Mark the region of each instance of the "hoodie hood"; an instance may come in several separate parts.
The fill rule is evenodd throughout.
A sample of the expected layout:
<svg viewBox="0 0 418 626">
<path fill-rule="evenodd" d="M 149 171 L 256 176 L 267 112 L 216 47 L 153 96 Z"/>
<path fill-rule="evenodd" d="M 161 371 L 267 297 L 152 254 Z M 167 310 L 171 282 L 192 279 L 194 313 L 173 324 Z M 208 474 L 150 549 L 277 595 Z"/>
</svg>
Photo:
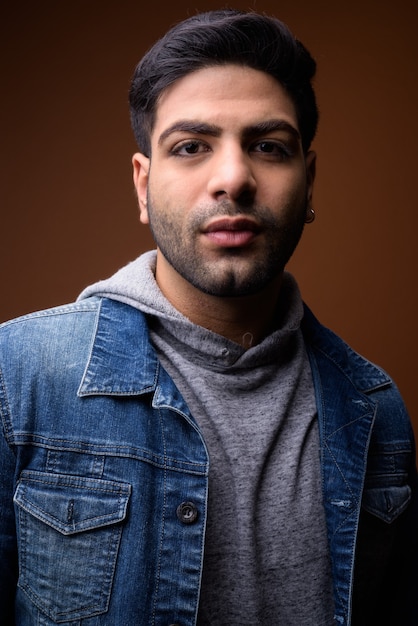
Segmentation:
<svg viewBox="0 0 418 626">
<path fill-rule="evenodd" d="M 145 253 L 119 270 L 109 278 L 92 284 L 82 291 L 77 300 L 82 300 L 91 296 L 104 297 L 125 303 L 146 313 L 154 314 L 158 311 L 159 316 L 167 319 L 184 320 L 184 316 L 172 306 L 160 291 L 155 279 L 156 257 L 156 249 Z"/>
<path fill-rule="evenodd" d="M 276 315 L 277 329 L 258 344 L 249 348 L 234 342 L 210 330 L 194 324 L 174 307 L 165 297 L 160 290 L 155 279 L 156 250 L 145 253 L 118 271 L 111 277 L 93 284 L 85 289 L 78 298 L 79 301 L 89 297 L 103 297 L 122 302 L 140 310 L 148 316 L 149 326 L 152 343 L 158 347 L 160 354 L 175 346 L 178 352 L 190 350 L 189 356 L 214 367 L 222 363 L 222 367 L 238 366 L 242 369 L 277 360 L 279 354 L 283 355 L 294 348 L 294 339 L 300 334 L 300 325 L 304 313 L 302 301 L 297 283 L 290 273 L 284 273 Z M 166 347 L 159 346 L 162 341 Z"/>
</svg>

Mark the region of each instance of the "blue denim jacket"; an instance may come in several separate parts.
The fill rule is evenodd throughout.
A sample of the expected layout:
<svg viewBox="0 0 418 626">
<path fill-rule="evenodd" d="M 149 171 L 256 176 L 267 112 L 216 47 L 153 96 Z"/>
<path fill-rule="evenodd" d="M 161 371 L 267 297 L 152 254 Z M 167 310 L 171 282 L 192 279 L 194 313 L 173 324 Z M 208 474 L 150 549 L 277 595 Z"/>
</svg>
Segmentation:
<svg viewBox="0 0 418 626">
<path fill-rule="evenodd" d="M 151 347 L 144 315 L 133 307 L 108 299 L 90 298 L 70 305 L 29 315 L 3 325 L 0 330 L 0 414 L 2 425 L 0 444 L 0 624 L 82 626 L 195 625 L 203 558 L 209 464 L 207 451 L 197 423 Z M 395 386 L 385 373 L 358 355 L 306 311 L 303 330 L 313 372 L 320 428 L 323 493 L 333 571 L 336 625 L 417 625 L 417 501 L 414 444 L 410 422 Z"/>
</svg>

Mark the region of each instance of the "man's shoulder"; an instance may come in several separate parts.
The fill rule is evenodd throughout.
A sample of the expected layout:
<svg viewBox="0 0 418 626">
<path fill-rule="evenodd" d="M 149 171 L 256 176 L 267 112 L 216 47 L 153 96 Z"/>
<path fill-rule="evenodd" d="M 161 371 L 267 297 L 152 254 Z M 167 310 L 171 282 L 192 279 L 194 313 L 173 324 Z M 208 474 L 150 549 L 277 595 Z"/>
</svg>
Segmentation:
<svg viewBox="0 0 418 626">
<path fill-rule="evenodd" d="M 393 386 L 393 381 L 386 371 L 355 350 L 341 337 L 329 328 L 321 324 L 309 308 L 305 304 L 305 311 L 302 326 L 305 341 L 310 350 L 322 364 L 327 363 L 332 370 L 351 379 L 357 389 L 366 393 L 389 386 Z"/>
<path fill-rule="evenodd" d="M 131 343 L 132 337 L 136 334 L 143 336 L 146 326 L 142 313 L 128 304 L 107 298 L 96 296 L 92 296 L 69 303 L 33 312 L 10 320 L 0 325 L 0 358 L 19 357 L 30 352 L 34 355 L 49 353 L 69 352 L 90 346 L 100 332 L 105 336 L 107 345 L 119 344 L 123 342 Z"/>
<path fill-rule="evenodd" d="M 46 365 L 51 359 L 53 354 L 61 353 L 63 357 L 84 343 L 88 343 L 94 329 L 101 301 L 95 297 L 81 301 L 65 304 L 33 312 L 17 317 L 5 322 L 0 325 L 0 362 L 3 367 L 21 362 L 28 366 L 31 362 L 42 360 Z"/>
<path fill-rule="evenodd" d="M 19 332 L 20 329 L 32 331 L 36 326 L 47 327 L 51 325 L 73 324 L 101 314 L 103 309 L 124 317 L 136 316 L 141 315 L 140 310 L 134 309 L 131 305 L 106 297 L 93 295 L 82 299 L 60 305 L 31 312 L 0 323 L 0 338 L 10 332 Z"/>
<path fill-rule="evenodd" d="M 353 391 L 360 392 L 360 396 L 365 400 L 364 407 L 370 400 L 376 408 L 376 415 L 374 433 L 374 437 L 388 443 L 394 439 L 405 442 L 411 442 L 413 438 L 412 428 L 407 409 L 396 383 L 386 371 L 357 352 L 333 331 L 321 324 L 307 307 L 302 326 L 307 347 L 315 371 L 314 378 L 320 379 L 322 387 L 327 389 L 333 397 L 337 393 L 342 394 L 343 388 L 350 398 Z"/>
<path fill-rule="evenodd" d="M 84 300 L 76 301 L 52 307 L 34 311 L 5 321 L 0 324 L 0 334 L 3 334 L 15 328 L 35 325 L 39 323 L 44 323 L 53 322 L 55 319 L 80 313 L 96 313 L 100 304 L 100 299 L 93 297 Z"/>
<path fill-rule="evenodd" d="M 72 302 L 36 311 L 14 318 L 0 324 L 0 355 L 9 354 L 17 355 L 27 353 L 30 346 L 32 351 L 49 349 L 63 350 L 90 342 L 96 333 L 99 323 L 105 324 L 110 336 L 115 337 L 119 334 L 123 334 L 125 328 L 136 324 L 131 319 L 142 315 L 139 311 L 126 304 L 106 298 L 96 296 L 92 296 Z"/>
</svg>

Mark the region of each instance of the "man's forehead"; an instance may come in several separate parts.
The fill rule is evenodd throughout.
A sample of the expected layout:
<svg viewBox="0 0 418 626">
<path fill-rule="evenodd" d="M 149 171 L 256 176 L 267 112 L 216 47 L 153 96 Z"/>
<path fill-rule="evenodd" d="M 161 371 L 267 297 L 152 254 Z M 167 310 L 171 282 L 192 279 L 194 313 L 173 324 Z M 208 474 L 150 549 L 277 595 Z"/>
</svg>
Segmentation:
<svg viewBox="0 0 418 626">
<path fill-rule="evenodd" d="M 168 87 L 161 95 L 156 110 L 154 129 L 158 137 L 170 127 L 184 123 L 188 120 L 210 124 L 221 128 L 225 124 L 247 127 L 274 119 L 282 120 L 298 131 L 298 123 L 294 103 L 284 88 L 275 78 L 264 72 L 244 66 L 231 65 L 212 66 L 195 71 L 179 79 Z"/>
</svg>

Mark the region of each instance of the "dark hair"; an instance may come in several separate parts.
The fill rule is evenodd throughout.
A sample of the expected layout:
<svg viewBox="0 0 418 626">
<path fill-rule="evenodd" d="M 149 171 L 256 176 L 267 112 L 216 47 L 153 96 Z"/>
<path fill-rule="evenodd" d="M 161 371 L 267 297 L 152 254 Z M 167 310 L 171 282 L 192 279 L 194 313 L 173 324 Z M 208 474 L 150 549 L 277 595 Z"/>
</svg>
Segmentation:
<svg viewBox="0 0 418 626">
<path fill-rule="evenodd" d="M 316 131 L 318 120 L 318 113 L 314 91 L 311 82 L 315 74 L 316 64 L 307 49 L 295 38 L 286 25 L 276 18 L 256 13 L 230 9 L 199 13 L 174 26 L 151 47 L 136 67 L 129 92 L 129 98 L 132 126 L 140 151 L 150 157 L 150 139 L 159 97 L 165 89 L 179 79 L 194 71 L 207 67 L 232 63 L 247 66 L 271 75 L 284 87 L 295 105 L 304 151 L 308 150 Z"/>
</svg>

